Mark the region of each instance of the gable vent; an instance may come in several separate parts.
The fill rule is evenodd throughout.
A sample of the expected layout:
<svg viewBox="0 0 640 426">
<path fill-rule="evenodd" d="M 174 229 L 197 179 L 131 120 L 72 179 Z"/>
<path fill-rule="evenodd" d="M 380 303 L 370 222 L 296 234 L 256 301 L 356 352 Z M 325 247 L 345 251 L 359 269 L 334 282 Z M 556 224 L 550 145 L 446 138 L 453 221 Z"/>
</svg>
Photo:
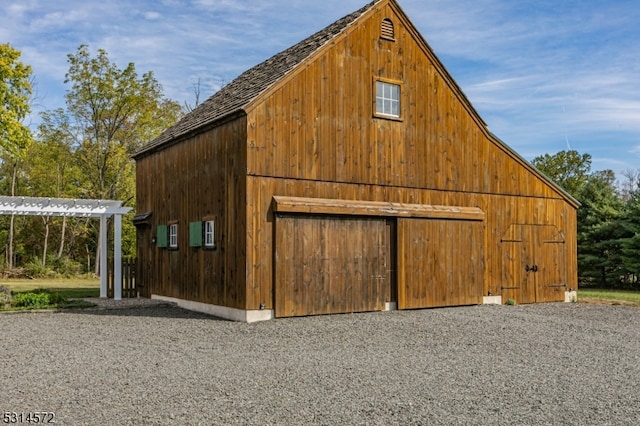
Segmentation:
<svg viewBox="0 0 640 426">
<path fill-rule="evenodd" d="M 395 40 L 395 35 L 394 26 L 393 22 L 390 19 L 386 18 L 382 20 L 381 25 L 381 38 L 389 40 Z"/>
</svg>

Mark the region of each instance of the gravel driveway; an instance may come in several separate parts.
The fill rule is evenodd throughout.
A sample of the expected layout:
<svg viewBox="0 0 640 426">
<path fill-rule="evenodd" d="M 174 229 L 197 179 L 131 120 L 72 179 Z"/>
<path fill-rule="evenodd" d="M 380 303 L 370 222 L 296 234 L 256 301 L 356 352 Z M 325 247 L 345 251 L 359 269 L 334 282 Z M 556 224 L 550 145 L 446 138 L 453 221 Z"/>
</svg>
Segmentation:
<svg viewBox="0 0 640 426">
<path fill-rule="evenodd" d="M 209 424 L 346 425 L 350 424 L 571 425 L 640 425 L 640 308 L 555 303 L 517 306 L 484 306 L 294 318 L 250 324 L 230 322 L 168 306 L 55 313 L 0 314 L 3 338 L 0 347 L 0 413 L 55 412 L 56 424 Z"/>
</svg>

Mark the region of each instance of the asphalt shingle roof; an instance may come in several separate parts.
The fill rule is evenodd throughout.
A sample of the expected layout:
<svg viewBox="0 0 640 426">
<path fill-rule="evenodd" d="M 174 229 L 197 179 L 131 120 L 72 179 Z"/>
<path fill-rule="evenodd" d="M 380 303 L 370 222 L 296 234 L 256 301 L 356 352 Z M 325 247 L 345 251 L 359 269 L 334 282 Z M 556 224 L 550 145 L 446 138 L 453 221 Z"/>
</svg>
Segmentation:
<svg viewBox="0 0 640 426">
<path fill-rule="evenodd" d="M 311 55 L 334 38 L 381 0 L 375 0 L 360 9 L 340 19 L 316 33 L 248 70 L 243 73 L 230 83 L 186 115 L 176 124 L 168 129 L 136 153 L 135 157 L 155 149 L 176 139 L 189 134 L 200 128 L 241 110 L 262 93 Z"/>
</svg>

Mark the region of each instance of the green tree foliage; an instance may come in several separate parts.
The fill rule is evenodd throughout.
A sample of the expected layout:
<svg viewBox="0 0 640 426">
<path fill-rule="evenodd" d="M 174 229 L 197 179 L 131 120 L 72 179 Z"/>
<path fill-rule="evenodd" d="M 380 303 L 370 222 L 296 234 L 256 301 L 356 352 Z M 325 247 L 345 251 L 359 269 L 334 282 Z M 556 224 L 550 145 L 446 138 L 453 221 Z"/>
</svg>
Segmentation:
<svg viewBox="0 0 640 426">
<path fill-rule="evenodd" d="M 636 188 L 627 202 L 622 224 L 627 236 L 622 243 L 622 265 L 625 272 L 628 276 L 628 280 L 630 284 L 637 285 L 640 278 L 640 191 Z"/>
<path fill-rule="evenodd" d="M 133 63 L 122 69 L 110 61 L 106 51 L 100 49 L 94 58 L 86 45 L 81 45 L 75 54 L 68 55 L 69 68 L 65 82 L 71 85 L 66 94 L 67 115 L 69 132 L 75 139 L 73 145 L 75 162 L 83 179 L 79 183 L 79 195 L 84 198 L 113 199 L 122 200 L 129 206 L 135 206 L 135 165 L 131 157 L 134 152 L 176 121 L 182 113 L 181 105 L 164 97 L 161 86 L 150 71 L 139 76 Z M 135 241 L 135 230 L 125 219 L 123 229 L 123 242 Z M 135 248 L 132 244 L 123 244 L 124 255 L 132 255 Z M 97 233 L 96 224 L 90 222 L 94 238 Z"/>
<path fill-rule="evenodd" d="M 74 154 L 74 147 L 75 141 L 73 129 L 63 109 L 59 109 L 52 111 L 48 111 L 41 114 L 41 123 L 38 128 L 36 143 L 32 144 L 28 152 L 30 160 L 25 169 L 29 177 L 28 184 L 28 191 L 31 196 L 69 198 L 78 198 L 82 194 L 80 189 L 83 178 L 82 172 L 78 166 Z"/>
<path fill-rule="evenodd" d="M 182 111 L 180 105 L 163 97 L 161 87 L 151 71 L 139 76 L 132 62 L 123 71 L 110 61 L 106 51 L 99 49 L 96 57 L 91 57 L 88 46 L 82 44 L 75 54 L 68 55 L 69 68 L 65 82 L 72 84 L 66 95 L 67 113 L 76 130 L 77 140 L 76 159 L 86 178 L 85 197 L 90 198 L 119 199 L 129 201 L 135 197 L 135 168 L 130 157 L 136 150 L 178 119 Z"/>
<path fill-rule="evenodd" d="M 32 90 L 31 80 L 32 72 L 31 67 L 20 62 L 21 53 L 8 44 L 0 44 L 0 145 L 3 163 L 7 161 L 12 165 L 11 176 L 10 194 L 15 195 L 19 161 L 24 157 L 26 149 L 32 141 L 32 136 L 29 128 L 24 125 L 23 121 L 30 112 L 30 105 Z M 10 216 L 6 244 L 6 260 L 9 267 L 13 267 L 14 257 L 14 217 Z"/>
<path fill-rule="evenodd" d="M 42 113 L 34 144 L 6 145 L 4 134 L 16 134 L 16 131 L 0 133 L 3 138 L 0 155 L 19 153 L 28 157 L 20 176 L 20 194 L 28 196 L 111 199 L 123 200 L 127 206 L 135 206 L 135 164 L 131 158 L 133 153 L 176 121 L 183 112 L 180 104 L 164 97 L 161 87 L 151 71 L 139 76 L 132 62 L 122 69 L 110 61 L 105 50 L 99 50 L 93 56 L 86 45 L 81 45 L 74 54 L 68 54 L 69 69 L 65 81 L 69 86 L 65 97 L 66 107 Z M 16 247 L 20 249 L 21 265 L 37 258 L 42 266 L 47 258 L 56 263 L 63 263 L 67 257 L 88 266 L 97 264 L 97 237 L 99 225 L 97 220 L 62 218 L 17 218 Z M 123 255 L 135 254 L 135 229 L 126 216 L 123 220 Z M 27 98 L 23 97 L 15 116 L 22 119 L 28 111 Z M 28 86 L 18 86 L 13 82 L 16 93 L 29 94 Z M 8 177 L 10 170 L 6 162 L 0 162 L 0 171 Z M 0 57 L 3 78 L 6 60 Z M 8 238 L 4 228 L 0 230 L 0 238 Z M 0 185 L 8 189 L 7 180 L 0 180 Z M 25 75 L 29 75 L 30 67 L 23 67 Z M 11 58 L 18 58 L 13 51 Z M 56 255 L 51 253 L 54 246 Z"/>
<path fill-rule="evenodd" d="M 13 48 L 8 44 L 0 44 L 0 147 L 6 152 L 15 157 L 20 157 L 24 148 L 28 145 L 32 138 L 29 128 L 24 125 L 23 121 L 30 112 L 30 103 L 32 91 L 31 79 L 32 71 L 31 67 L 20 62 L 21 52 Z"/>
<path fill-rule="evenodd" d="M 25 192 L 32 196 L 66 198 L 80 198 L 79 184 L 83 179 L 80 169 L 76 165 L 73 149 L 74 141 L 68 120 L 62 108 L 54 111 L 46 112 L 41 114 L 42 121 L 38 128 L 36 142 L 31 145 L 27 151 L 29 162 L 25 163 L 24 169 L 28 177 Z M 56 251 L 55 259 L 63 256 L 65 247 L 65 240 L 77 237 L 68 232 L 75 227 L 69 227 L 69 218 L 47 217 L 30 217 L 31 226 L 24 230 L 24 238 L 29 238 L 29 246 L 41 254 L 40 263 L 44 268 L 48 255 L 48 248 L 51 242 L 55 243 Z"/>
<path fill-rule="evenodd" d="M 610 170 L 591 172 L 591 156 L 571 150 L 536 157 L 531 163 L 581 203 L 577 216 L 578 260 L 578 272 L 580 284 L 602 287 L 620 287 L 637 286 L 640 272 L 640 196 L 638 192 L 638 172 L 628 171 L 624 173 L 627 180 L 619 189 L 616 185 L 616 175 Z"/>
<path fill-rule="evenodd" d="M 582 204 L 578 211 L 578 269 L 581 285 L 592 285 L 604 287 L 612 287 L 617 286 L 623 274 L 622 267 L 622 242 L 627 234 L 621 222 L 624 204 L 617 192 L 615 185 L 615 174 L 609 170 L 593 173 L 587 178 L 576 197 Z"/>
<path fill-rule="evenodd" d="M 586 181 L 590 173 L 592 160 L 589 154 L 581 154 L 574 150 L 561 151 L 553 155 L 547 154 L 534 158 L 532 164 L 539 170 L 574 197 L 579 193 L 581 187 Z"/>
</svg>

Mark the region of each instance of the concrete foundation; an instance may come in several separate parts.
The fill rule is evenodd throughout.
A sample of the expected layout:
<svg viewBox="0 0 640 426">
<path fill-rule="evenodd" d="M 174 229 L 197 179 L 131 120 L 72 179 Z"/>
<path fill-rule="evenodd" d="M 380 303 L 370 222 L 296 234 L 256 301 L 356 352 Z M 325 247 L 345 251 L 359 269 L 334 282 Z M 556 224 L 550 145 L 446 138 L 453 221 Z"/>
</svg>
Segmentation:
<svg viewBox="0 0 640 426">
<path fill-rule="evenodd" d="M 565 294 L 565 299 L 564 301 L 568 303 L 573 302 L 577 302 L 577 291 L 573 290 L 575 291 L 566 291 Z"/>
<path fill-rule="evenodd" d="M 180 299 L 158 295 L 152 295 L 151 298 L 174 303 L 182 308 L 211 315 L 230 320 L 249 323 L 261 321 L 270 320 L 275 317 L 273 310 L 245 310 L 233 308 Z"/>
<path fill-rule="evenodd" d="M 494 304 L 501 305 L 502 303 L 502 297 L 498 295 L 499 296 L 484 296 L 483 299 L 483 304 Z"/>
<path fill-rule="evenodd" d="M 275 314 L 274 310 L 245 310 L 221 306 L 157 295 L 152 295 L 150 298 L 165 301 L 173 303 L 182 308 L 215 316 L 229 320 L 249 323 L 270 320 L 275 318 Z M 487 304 L 502 305 L 502 296 L 497 296 L 484 296 L 482 304 Z M 565 294 L 565 302 L 577 302 L 577 291 L 567 291 Z M 397 310 L 397 302 L 386 302 L 384 311 L 390 311 Z"/>
</svg>

